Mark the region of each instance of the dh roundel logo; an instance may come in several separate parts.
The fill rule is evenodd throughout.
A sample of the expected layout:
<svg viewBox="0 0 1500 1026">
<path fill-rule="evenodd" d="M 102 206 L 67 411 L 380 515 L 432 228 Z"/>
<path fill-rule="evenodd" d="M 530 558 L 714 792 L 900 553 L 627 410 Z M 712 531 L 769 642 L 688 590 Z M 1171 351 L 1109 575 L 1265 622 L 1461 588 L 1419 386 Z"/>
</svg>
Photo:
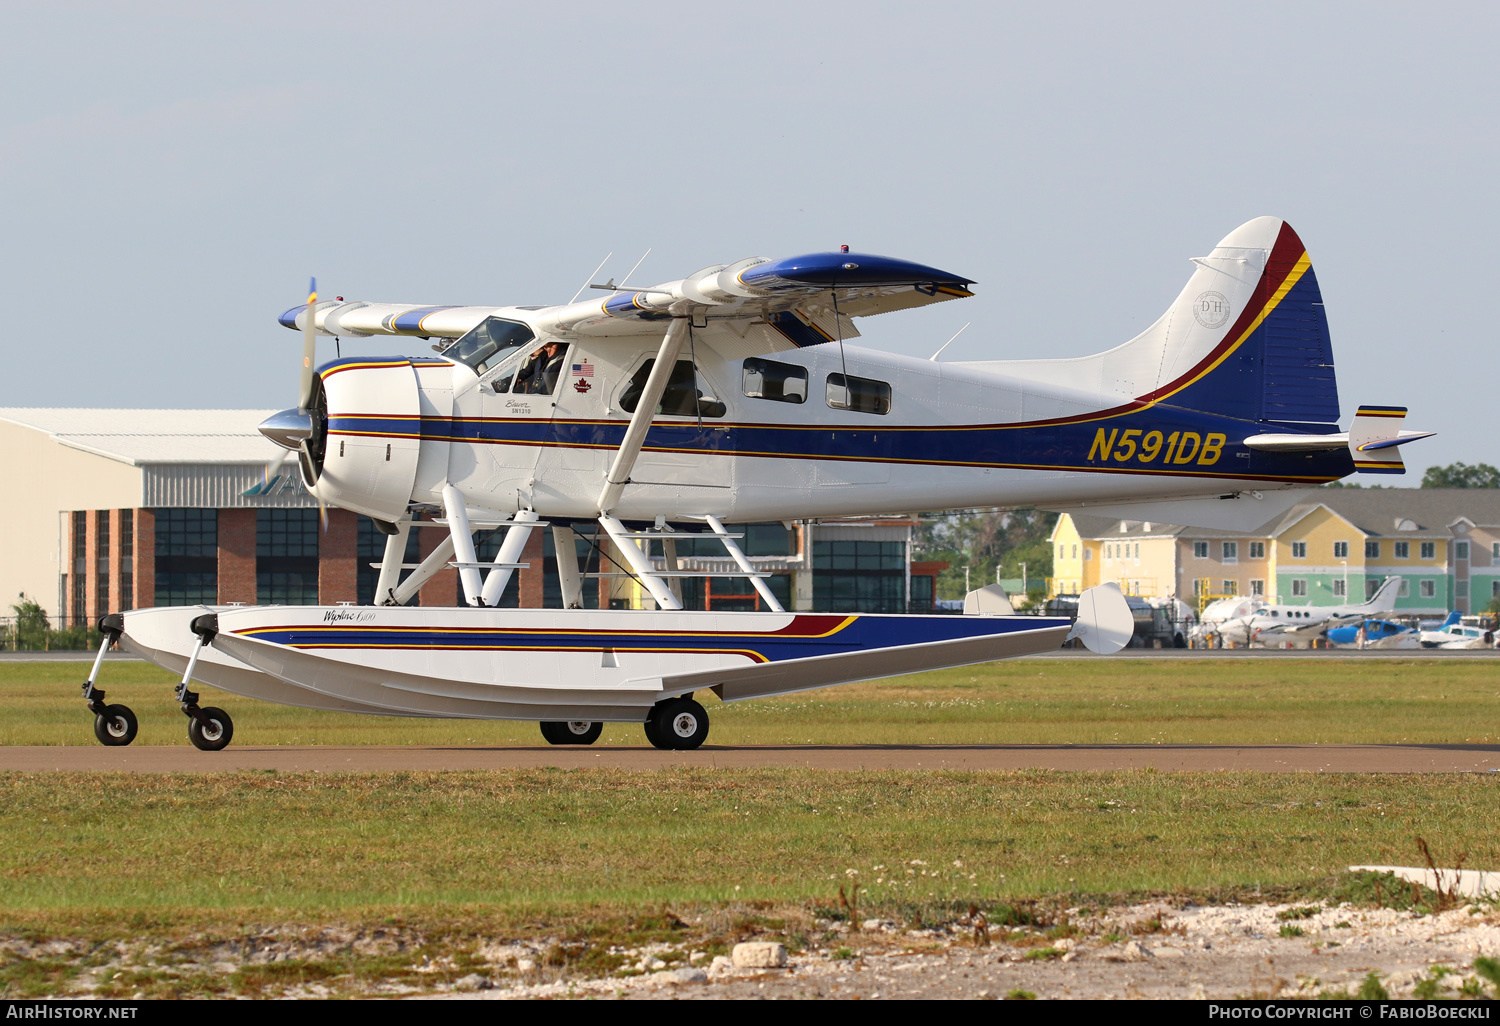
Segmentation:
<svg viewBox="0 0 1500 1026">
<path fill-rule="evenodd" d="M 1205 328 L 1214 329 L 1221 327 L 1228 319 L 1230 312 L 1230 304 L 1227 298 L 1217 291 L 1204 291 L 1193 302 L 1193 312 L 1196 320 Z"/>
</svg>

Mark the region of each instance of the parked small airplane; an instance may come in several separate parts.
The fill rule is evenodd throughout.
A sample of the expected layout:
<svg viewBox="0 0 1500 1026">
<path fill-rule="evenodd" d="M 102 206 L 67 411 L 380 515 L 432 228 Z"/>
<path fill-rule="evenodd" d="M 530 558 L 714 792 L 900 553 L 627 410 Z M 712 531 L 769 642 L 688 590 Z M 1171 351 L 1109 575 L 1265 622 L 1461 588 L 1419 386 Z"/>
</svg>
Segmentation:
<svg viewBox="0 0 1500 1026">
<path fill-rule="evenodd" d="M 1224 640 L 1238 643 L 1307 644 L 1325 635 L 1329 629 L 1375 617 L 1393 610 L 1401 581 L 1400 577 L 1388 577 L 1370 599 L 1364 603 L 1329 606 L 1315 606 L 1261 605 L 1248 615 L 1222 623 L 1217 630 Z"/>
<path fill-rule="evenodd" d="M 315 291 L 280 321 L 304 333 L 298 406 L 266 420 L 261 431 L 296 455 L 305 484 L 320 502 L 369 515 L 389 536 L 373 607 L 188 607 L 136 610 L 102 620 L 108 638 L 183 675 L 178 693 L 194 745 L 221 749 L 233 732 L 224 710 L 199 707 L 191 681 L 293 705 L 390 715 L 535 719 L 552 743 L 591 743 L 606 720 L 642 722 L 658 747 L 695 748 L 707 736 L 708 716 L 692 693 L 709 689 L 728 701 L 1047 650 L 1076 635 L 1104 651 L 1130 638 L 1129 607 L 1111 585 L 1084 593 L 1079 620 L 980 613 L 956 617 L 786 612 L 736 543 L 733 523 L 1021 505 L 1232 528 L 1257 525 L 1297 503 L 1307 488 L 1354 472 L 1403 473 L 1398 446 L 1426 435 L 1400 429 L 1403 407 L 1360 407 L 1348 432 L 1338 431 L 1340 412 L 1323 301 L 1303 242 L 1282 220 L 1264 216 L 1239 227 L 1202 258 L 1167 313 L 1133 340 L 1093 357 L 938 363 L 853 347 L 858 318 L 970 297 L 971 279 L 917 263 L 844 251 L 773 260 L 753 257 L 650 287 L 597 284 L 607 297 L 555 306 L 424 306 L 319 300 Z M 767 613 L 683 611 L 676 543 L 685 537 L 717 540 L 735 571 L 757 589 Z M 564 609 L 495 609 L 533 530 L 553 531 Z M 655 610 L 585 610 L 580 567 L 569 557 L 583 531 L 653 598 Z M 315 367 L 315 336 L 438 338 L 437 356 L 340 359 Z M 97 664 L 86 690 L 104 744 L 129 743 L 135 718 L 96 689 Z M 463 608 L 406 607 L 434 573 L 458 568 Z M 421 523 L 444 531 L 442 544 L 416 568 L 402 566 L 407 535 Z M 478 559 L 472 533 L 481 528 L 507 532 L 494 561 Z"/>
<path fill-rule="evenodd" d="M 1463 648 L 1486 647 L 1493 642 L 1493 633 L 1482 627 L 1462 625 L 1460 612 L 1456 610 L 1451 612 L 1446 620 L 1434 629 L 1421 631 L 1418 636 L 1419 644 L 1425 648 Z"/>
<path fill-rule="evenodd" d="M 1362 642 L 1364 648 L 1383 648 L 1418 647 L 1417 628 L 1383 619 L 1368 619 L 1361 622 L 1331 628 L 1326 631 L 1326 638 L 1332 644 L 1348 647 L 1360 646 Z M 1361 629 L 1365 633 L 1362 640 L 1360 636 Z"/>
</svg>

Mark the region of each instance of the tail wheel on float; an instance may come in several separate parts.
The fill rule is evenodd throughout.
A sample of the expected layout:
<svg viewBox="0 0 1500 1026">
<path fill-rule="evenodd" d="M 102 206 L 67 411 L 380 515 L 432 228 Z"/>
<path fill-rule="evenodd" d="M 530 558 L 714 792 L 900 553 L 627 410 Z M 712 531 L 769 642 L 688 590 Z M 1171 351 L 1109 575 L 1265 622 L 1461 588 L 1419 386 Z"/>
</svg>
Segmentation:
<svg viewBox="0 0 1500 1026">
<path fill-rule="evenodd" d="M 108 746 L 127 746 L 134 740 L 138 732 L 138 720 L 132 710 L 124 705 L 115 704 L 106 706 L 95 718 L 94 729 L 96 737 L 101 744 Z"/>
<path fill-rule="evenodd" d="M 591 745 L 602 735 L 603 723 L 586 721 L 541 721 L 540 726 L 543 737 L 551 745 Z"/>
<path fill-rule="evenodd" d="M 233 724 L 228 714 L 222 709 L 215 707 L 207 707 L 196 710 L 189 718 L 188 734 L 190 742 L 197 748 L 204 751 L 220 751 L 229 744 L 233 735 Z"/>
<path fill-rule="evenodd" d="M 692 750 L 702 745 L 708 736 L 709 722 L 705 708 L 689 697 L 684 696 L 662 702 L 654 706 L 645 723 L 646 737 L 656 748 L 666 750 Z"/>
</svg>

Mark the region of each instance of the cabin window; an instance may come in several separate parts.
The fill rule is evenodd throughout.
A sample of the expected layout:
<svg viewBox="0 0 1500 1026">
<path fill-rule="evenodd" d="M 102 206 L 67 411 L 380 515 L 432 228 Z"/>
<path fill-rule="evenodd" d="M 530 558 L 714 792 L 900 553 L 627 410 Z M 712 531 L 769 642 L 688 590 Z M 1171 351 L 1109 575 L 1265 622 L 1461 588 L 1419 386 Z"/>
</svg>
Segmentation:
<svg viewBox="0 0 1500 1026">
<path fill-rule="evenodd" d="M 826 386 L 826 402 L 829 407 L 857 412 L 883 415 L 889 413 L 891 405 L 891 388 L 888 383 L 871 379 L 834 373 L 828 375 Z"/>
<path fill-rule="evenodd" d="M 1193 542 L 1193 552 L 1194 558 L 1201 559 L 1205 559 L 1209 558 L 1209 543 L 1205 541 L 1203 542 Z"/>
<path fill-rule="evenodd" d="M 750 358 L 743 361 L 742 380 L 742 391 L 747 397 L 799 404 L 804 403 L 808 393 L 808 373 L 805 367 L 757 358 Z"/>
<path fill-rule="evenodd" d="M 1307 579 L 1294 579 L 1291 581 L 1293 597 L 1306 597 L 1307 593 Z"/>
<path fill-rule="evenodd" d="M 1409 542 L 1403 541 L 1398 541 L 1393 543 L 1394 549 L 1394 558 L 1406 559 L 1409 558 Z"/>
<path fill-rule="evenodd" d="M 1366 541 L 1364 547 L 1366 559 L 1376 559 L 1380 558 L 1380 543 L 1377 541 Z"/>
<path fill-rule="evenodd" d="M 1435 598 L 1435 581 L 1430 579 L 1426 579 L 1419 582 L 1419 591 L 1420 597 L 1427 598 Z"/>
<path fill-rule="evenodd" d="M 490 316 L 443 351 L 442 355 L 468 366 L 480 375 L 497 365 L 514 350 L 531 342 L 536 337 L 531 329 L 523 323 Z"/>
<path fill-rule="evenodd" d="M 656 412 L 665 415 L 690 417 L 721 418 L 726 414 L 726 405 L 714 397 L 707 382 L 698 376 L 693 363 L 686 359 L 676 363 Z M 626 412 L 634 413 L 654 363 L 654 357 L 645 361 L 631 377 L 619 399 L 620 408 Z"/>
<path fill-rule="evenodd" d="M 1333 543 L 1333 557 L 1337 559 L 1347 559 L 1349 552 L 1349 543 L 1346 541 L 1337 541 Z M 1368 554 L 1368 542 L 1367 544 L 1367 556 Z"/>
<path fill-rule="evenodd" d="M 1292 557 L 1300 559 L 1306 558 L 1307 552 L 1307 542 L 1291 542 L 1291 549 Z"/>
<path fill-rule="evenodd" d="M 1249 558 L 1254 559 L 1265 559 L 1265 542 L 1253 541 L 1249 543 Z"/>
<path fill-rule="evenodd" d="M 1420 558 L 1425 560 L 1435 558 L 1435 542 L 1422 542 L 1420 545 Z"/>
</svg>

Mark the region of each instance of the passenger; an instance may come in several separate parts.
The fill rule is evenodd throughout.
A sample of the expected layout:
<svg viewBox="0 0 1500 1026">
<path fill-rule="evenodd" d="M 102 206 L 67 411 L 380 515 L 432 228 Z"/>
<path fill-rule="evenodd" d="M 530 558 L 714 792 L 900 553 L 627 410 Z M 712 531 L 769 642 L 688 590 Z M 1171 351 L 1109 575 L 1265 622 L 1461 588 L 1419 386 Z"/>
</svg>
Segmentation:
<svg viewBox="0 0 1500 1026">
<path fill-rule="evenodd" d="M 564 355 L 564 348 L 561 342 L 554 340 L 549 340 L 539 349 L 533 353 L 518 374 L 515 391 L 519 393 L 538 394 L 552 394 L 559 378 Z"/>
</svg>

